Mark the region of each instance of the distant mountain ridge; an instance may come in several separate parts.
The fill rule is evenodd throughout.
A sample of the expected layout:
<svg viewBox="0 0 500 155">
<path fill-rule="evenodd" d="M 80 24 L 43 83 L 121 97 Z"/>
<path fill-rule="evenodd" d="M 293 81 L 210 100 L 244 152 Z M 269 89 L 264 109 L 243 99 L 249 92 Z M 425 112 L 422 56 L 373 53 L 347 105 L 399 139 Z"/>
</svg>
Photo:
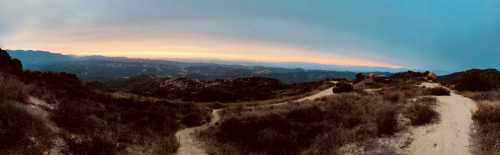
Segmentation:
<svg viewBox="0 0 500 155">
<path fill-rule="evenodd" d="M 92 80 L 105 81 L 128 78 L 141 75 L 154 75 L 172 77 L 184 77 L 192 79 L 204 80 L 227 79 L 236 79 L 236 78 L 257 76 L 277 79 L 285 83 L 299 83 L 315 81 L 334 78 L 351 79 L 355 79 L 356 72 L 344 71 L 312 70 L 301 69 L 299 68 L 294 69 L 277 67 L 249 66 L 230 64 L 202 63 L 196 62 L 185 62 L 165 60 L 132 59 L 121 57 L 89 56 L 82 57 L 76 56 L 59 54 L 43 51 L 8 50 L 9 54 L 14 58 L 19 59 L 24 62 L 24 68 L 31 70 L 61 72 L 66 72 L 75 74 L 85 80 Z M 392 73 L 384 72 L 377 72 L 377 74 L 389 75 Z"/>
</svg>

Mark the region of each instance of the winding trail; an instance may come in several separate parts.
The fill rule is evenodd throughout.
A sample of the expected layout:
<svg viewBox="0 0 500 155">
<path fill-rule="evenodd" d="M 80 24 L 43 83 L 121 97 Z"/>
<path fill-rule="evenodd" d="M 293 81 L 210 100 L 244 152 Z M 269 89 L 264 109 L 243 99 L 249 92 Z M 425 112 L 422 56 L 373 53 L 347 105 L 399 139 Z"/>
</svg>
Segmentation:
<svg viewBox="0 0 500 155">
<path fill-rule="evenodd" d="M 55 135 L 52 139 L 51 138 L 53 144 L 46 153 L 52 155 L 64 155 L 63 151 L 67 149 L 69 147 L 68 146 L 64 139 L 60 136 L 61 130 L 54 122 L 50 120 L 50 115 L 52 114 L 48 111 L 54 110 L 56 108 L 52 105 L 48 104 L 44 101 L 38 98 L 31 96 L 29 96 L 29 103 L 31 104 L 26 105 L 22 105 L 22 109 L 23 108 L 31 115 L 35 118 L 39 118 L 50 131 L 51 133 Z"/>
<path fill-rule="evenodd" d="M 188 128 L 178 131 L 175 135 L 178 140 L 180 145 L 177 151 L 176 155 L 207 155 L 203 142 L 198 140 L 196 136 L 196 132 L 204 130 L 220 121 L 221 117 L 220 112 L 224 109 L 216 109 L 212 111 L 212 118 L 210 122 L 197 127 Z M 292 101 L 295 102 L 299 102 L 307 100 L 312 100 L 328 96 L 333 94 L 332 88 L 328 88 L 312 95 L 299 99 Z M 287 104 L 291 102 L 283 102 L 267 105 L 262 106 L 279 106 Z"/>
<path fill-rule="evenodd" d="M 212 117 L 210 122 L 198 127 L 187 128 L 179 131 L 175 134 L 179 142 L 179 147 L 176 154 L 179 155 L 205 155 L 207 154 L 205 150 L 204 151 L 204 146 L 203 142 L 199 141 L 196 136 L 197 131 L 201 131 L 206 129 L 210 126 L 213 125 L 219 121 L 221 117 L 220 114 L 221 109 L 216 109 L 212 111 Z"/>
<path fill-rule="evenodd" d="M 471 136 L 473 120 L 472 119 L 472 113 L 477 109 L 475 102 L 472 100 L 463 96 L 453 93 L 449 96 L 435 96 L 438 101 L 438 106 L 436 110 L 440 113 L 440 120 L 438 123 L 414 129 L 414 140 L 409 148 L 409 154 L 414 155 L 467 155 L 472 154 L 472 143 Z M 424 83 L 423 86 L 428 87 L 436 87 L 440 86 L 439 84 L 431 83 Z"/>
</svg>

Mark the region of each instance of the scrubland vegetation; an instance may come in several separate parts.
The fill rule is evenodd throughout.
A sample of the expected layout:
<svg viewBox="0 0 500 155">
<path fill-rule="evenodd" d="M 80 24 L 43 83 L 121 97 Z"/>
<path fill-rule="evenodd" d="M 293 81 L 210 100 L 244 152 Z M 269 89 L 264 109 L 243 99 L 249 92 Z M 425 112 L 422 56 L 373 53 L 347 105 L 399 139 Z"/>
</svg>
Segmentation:
<svg viewBox="0 0 500 155">
<path fill-rule="evenodd" d="M 212 144 L 210 149 L 211 153 L 222 154 L 336 154 L 338 149 L 347 144 L 363 142 L 374 138 L 391 136 L 398 132 L 403 130 L 409 125 L 423 125 L 438 120 L 438 113 L 433 110 L 435 99 L 431 97 L 425 97 L 433 91 L 410 84 L 402 84 L 389 87 L 384 87 L 374 92 L 365 92 L 361 90 L 336 95 L 312 101 L 297 102 L 284 105 L 250 109 L 238 108 L 226 109 L 220 124 L 200 133 L 200 137 Z M 409 123 L 404 123 L 401 119 L 409 120 Z"/>
<path fill-rule="evenodd" d="M 472 92 L 463 92 L 464 95 L 473 99 L 477 102 L 477 110 L 473 116 L 474 121 L 478 124 L 478 131 L 480 146 L 480 150 L 487 154 L 500 154 L 500 91 L 496 91 Z"/>
<path fill-rule="evenodd" d="M 437 100 L 433 96 L 444 96 L 452 94 L 446 87 L 427 88 L 418 86 L 421 81 L 434 81 L 438 78 L 432 73 L 405 72 L 396 74 L 390 77 L 358 74 L 355 81 L 340 80 L 331 91 L 336 94 L 315 100 L 292 102 L 297 99 L 332 86 L 331 81 L 321 81 L 299 84 L 283 84 L 274 79 L 253 77 L 230 80 L 196 81 L 184 78 L 170 79 L 157 79 L 151 82 L 141 79 L 126 87 L 113 87 L 97 82 L 82 81 L 74 74 L 62 73 L 23 71 L 19 60 L 12 59 L 2 52 L 0 56 L 0 154 L 46 154 L 55 147 L 60 147 L 63 154 L 110 154 L 172 154 L 176 152 L 180 144 L 174 133 L 186 128 L 196 127 L 209 122 L 212 110 L 223 108 L 221 120 L 214 124 L 207 125 L 208 129 L 199 132 L 197 136 L 208 144 L 207 152 L 213 154 L 341 154 L 340 149 L 352 144 L 362 146 L 376 139 L 394 137 L 412 127 L 422 126 L 439 121 L 439 113 L 434 110 Z M 472 71 L 456 76 L 445 77 L 443 82 L 449 87 L 460 90 L 462 94 L 478 101 L 478 110 L 473 116 L 479 127 L 481 149 L 490 154 L 500 153 L 500 93 L 494 89 L 499 87 L 490 71 L 485 81 L 480 72 Z M 35 106 L 33 98 L 40 99 L 55 108 L 39 107 L 41 111 L 49 114 L 48 118 L 41 118 L 25 107 Z M 56 136 L 64 141 L 64 146 L 55 143 Z M 55 132 L 53 126 L 61 129 Z"/>
<path fill-rule="evenodd" d="M 97 93 L 89 90 L 81 85 L 70 85 L 76 83 L 52 83 L 41 80 L 33 84 L 29 87 L 15 77 L 1 74 L 0 79 L 0 154 L 44 154 L 54 145 L 51 140 L 55 136 L 47 128 L 46 124 L 26 111 L 23 104 L 30 104 L 24 98 L 29 95 L 44 98 L 49 103 L 57 105 L 57 109 L 48 111 L 52 114 L 50 119 L 64 131 L 60 134 L 67 144 L 66 153 L 77 154 L 124 154 L 132 152 L 144 152 L 148 154 L 172 154 L 177 150 L 178 143 L 174 135 L 177 130 L 186 127 L 198 125 L 204 123 L 209 119 L 208 110 L 194 104 L 182 104 L 163 101 L 153 102 L 141 102 L 129 99 L 117 99 L 109 95 Z M 62 79 L 61 77 L 55 78 L 50 75 L 39 75 L 48 79 Z M 48 91 L 50 90 L 62 90 L 60 91 Z M 27 73 L 32 75 L 37 73 Z"/>
<path fill-rule="evenodd" d="M 179 78 L 163 77 L 143 75 L 144 76 L 136 76 L 124 81 L 119 81 L 111 82 L 110 87 L 116 91 L 120 91 L 158 98 L 173 100 L 178 100 L 190 102 L 222 102 L 226 103 L 235 102 L 261 101 L 300 95 L 315 90 L 324 85 L 325 81 L 319 81 L 296 84 L 285 84 L 278 80 L 269 78 L 259 77 L 252 77 L 238 78 L 230 80 L 197 80 L 185 78 Z"/>
<path fill-rule="evenodd" d="M 17 100 L 22 100 L 23 96 L 23 92 L 25 85 L 21 82 L 17 80 L 13 76 L 2 73 L 0 73 L 0 154 L 41 154 L 43 149 L 49 147 L 51 144 L 49 140 L 51 136 L 48 130 L 39 119 L 32 116 L 21 107 L 17 102 Z"/>
<path fill-rule="evenodd" d="M 472 70 L 451 74 L 445 78 L 445 83 L 447 83 L 459 90 L 461 94 L 474 100 L 477 102 L 477 111 L 473 114 L 473 119 L 476 123 L 478 128 L 479 148 L 484 154 L 500 154 L 500 72 L 493 69 L 486 70 Z"/>
<path fill-rule="evenodd" d="M 0 65 L 0 154 L 46 154 L 55 147 L 54 138 L 61 137 L 66 145 L 61 151 L 65 154 L 80 154 L 84 155 L 91 154 L 135 154 L 139 153 L 152 154 L 172 154 L 178 149 L 178 141 L 174 135 L 177 130 L 187 127 L 200 125 L 209 120 L 209 109 L 199 105 L 190 103 L 178 103 L 161 100 L 155 101 L 140 101 L 133 99 L 119 98 L 100 90 L 92 84 L 88 84 L 79 80 L 75 75 L 64 73 L 37 72 L 23 71 L 18 67 L 11 67 L 10 58 L 6 55 L 2 55 Z M 41 99 L 56 108 L 52 109 L 40 109 L 49 114 L 48 120 L 44 120 L 27 109 L 28 106 L 37 107 L 29 101 L 28 97 L 35 97 Z M 50 122 L 62 130 L 56 133 L 53 129 L 48 129 Z"/>
</svg>

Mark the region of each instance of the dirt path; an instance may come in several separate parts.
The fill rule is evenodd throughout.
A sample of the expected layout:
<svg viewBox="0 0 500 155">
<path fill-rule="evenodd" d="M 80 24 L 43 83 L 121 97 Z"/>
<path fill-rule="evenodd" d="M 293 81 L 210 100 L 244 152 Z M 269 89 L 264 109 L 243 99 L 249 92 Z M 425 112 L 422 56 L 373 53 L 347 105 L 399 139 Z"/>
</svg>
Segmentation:
<svg viewBox="0 0 500 155">
<path fill-rule="evenodd" d="M 55 123 L 50 120 L 50 115 L 49 110 L 54 110 L 54 107 L 52 105 L 48 104 L 44 101 L 35 97 L 30 96 L 29 99 L 30 104 L 26 105 L 22 105 L 25 110 L 31 115 L 35 118 L 39 118 L 45 125 L 55 136 L 52 140 L 53 145 L 47 153 L 51 155 L 61 155 L 63 154 L 63 150 L 67 149 L 67 144 L 64 140 L 63 138 L 58 135 L 61 131 L 61 130 Z"/>
<path fill-rule="evenodd" d="M 310 96 L 305 97 L 297 100 L 294 101 L 296 102 L 301 102 L 307 100 L 313 100 L 324 97 L 331 95 L 333 95 L 333 91 L 332 89 L 334 88 L 330 88 L 326 89 L 322 91 L 317 93 Z"/>
<path fill-rule="evenodd" d="M 204 143 L 196 139 L 196 133 L 203 130 L 216 123 L 221 119 L 220 113 L 223 109 L 217 109 L 212 111 L 212 118 L 210 122 L 205 124 L 201 126 L 191 128 L 187 128 L 179 131 L 175 134 L 180 144 L 180 146 L 176 154 L 179 155 L 205 155 L 207 154 L 204 148 Z M 310 96 L 305 97 L 294 101 L 299 102 L 307 100 L 312 100 L 327 96 L 333 94 L 332 88 L 328 88 Z M 266 106 L 278 106 L 287 104 L 290 102 L 281 102 L 283 103 L 278 103 L 270 105 L 263 105 Z"/>
<path fill-rule="evenodd" d="M 204 148 L 203 143 L 197 140 L 196 135 L 197 131 L 201 131 L 205 129 L 219 121 L 221 117 L 220 114 L 221 109 L 217 109 L 212 111 L 212 117 L 210 122 L 198 127 L 189 128 L 182 130 L 178 131 L 175 136 L 176 136 L 179 142 L 180 146 L 177 151 L 176 155 L 205 155 L 207 154 L 203 148 Z"/>
<path fill-rule="evenodd" d="M 471 154 L 471 129 L 473 122 L 472 115 L 476 108 L 475 102 L 470 99 L 454 93 L 449 96 L 437 96 L 438 104 L 437 110 L 440 114 L 440 121 L 436 124 L 420 127 L 413 130 L 414 135 L 414 139 L 409 148 L 409 154 L 416 155 L 466 155 Z M 430 87 L 440 86 L 438 84 L 430 83 L 424 83 L 423 86 Z"/>
</svg>

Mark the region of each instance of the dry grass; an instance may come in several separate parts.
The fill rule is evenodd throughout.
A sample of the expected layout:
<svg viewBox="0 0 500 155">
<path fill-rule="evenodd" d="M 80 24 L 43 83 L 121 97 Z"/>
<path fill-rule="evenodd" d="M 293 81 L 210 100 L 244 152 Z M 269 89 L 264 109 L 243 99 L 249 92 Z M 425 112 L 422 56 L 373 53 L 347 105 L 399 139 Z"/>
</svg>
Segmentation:
<svg viewBox="0 0 500 155">
<path fill-rule="evenodd" d="M 51 119 L 62 131 L 59 136 L 68 144 L 68 148 L 62 151 L 68 154 L 128 154 L 131 147 L 137 152 L 144 152 L 148 154 L 174 154 L 179 145 L 174 134 L 180 129 L 191 126 L 196 126 L 205 123 L 209 120 L 209 109 L 202 105 L 191 103 L 183 103 L 146 99 L 140 96 L 128 97 L 111 95 L 102 91 L 96 91 L 85 86 L 75 77 L 69 74 L 55 73 L 28 72 L 21 76 L 15 76 L 0 74 L 0 154 L 39 154 L 51 148 L 51 140 L 55 135 L 47 135 L 45 127 L 37 118 L 33 118 L 25 111 L 16 108 L 16 102 L 23 103 L 27 95 L 38 97 L 57 107 L 53 110 L 48 110 Z"/>
<path fill-rule="evenodd" d="M 478 103 L 478 110 L 474 113 L 473 117 L 474 121 L 478 123 L 479 129 L 479 134 L 478 132 L 480 143 L 480 147 L 481 151 L 483 151 L 487 154 L 500 154 L 500 91 L 489 91 L 485 92 L 464 92 L 463 94 L 477 101 Z"/>
<path fill-rule="evenodd" d="M 0 74 L 0 154 L 40 154 L 52 145 L 50 141 L 52 136 L 49 130 L 39 118 L 35 118 L 24 109 L 21 104 L 26 96 L 25 91 L 25 84 L 19 81 L 13 76 L 1 73 Z"/>
<path fill-rule="evenodd" d="M 466 92 L 461 92 L 461 94 L 472 99 L 476 101 L 496 101 L 500 100 L 500 91 L 488 91 L 480 92 L 464 91 Z"/>
<path fill-rule="evenodd" d="M 423 125 L 436 121 L 439 117 L 439 113 L 434 110 L 434 106 L 436 102 L 436 98 L 425 97 L 419 99 L 416 104 L 412 104 L 407 107 L 405 114 L 405 116 L 411 120 L 411 124 L 416 126 Z"/>
<path fill-rule="evenodd" d="M 415 121 L 414 125 L 430 123 L 438 117 L 432 107 L 434 100 L 426 98 L 413 101 L 408 99 L 426 95 L 427 90 L 420 87 L 407 85 L 388 88 L 372 93 L 359 91 L 332 96 L 313 101 L 297 102 L 282 106 L 267 106 L 263 108 L 231 108 L 225 111 L 223 119 L 219 125 L 202 132 L 200 136 L 214 145 L 210 149 L 212 153 L 220 154 L 336 154 L 337 149 L 347 144 L 359 142 L 379 137 L 390 136 L 403 129 L 397 119 L 398 115 L 402 114 Z"/>
<path fill-rule="evenodd" d="M 140 147 L 147 150 L 153 150 L 157 154 L 171 154 L 175 152 L 179 145 L 174 134 L 179 130 L 185 127 L 196 126 L 205 123 L 209 120 L 209 113 L 207 109 L 193 104 L 181 104 L 159 101 L 161 102 L 141 102 L 128 99 L 118 99 L 105 95 L 94 95 L 91 100 L 85 99 L 66 99 L 60 98 L 63 102 L 55 112 L 53 119 L 59 126 L 67 131 L 66 135 L 66 139 L 69 143 L 69 150 L 75 154 L 126 154 L 126 148 L 136 146 Z"/>
<path fill-rule="evenodd" d="M 17 80 L 15 76 L 9 74 L 1 73 L 0 71 L 0 100 L 14 100 L 23 101 L 25 96 L 26 88 L 25 84 L 18 80 Z"/>
</svg>

